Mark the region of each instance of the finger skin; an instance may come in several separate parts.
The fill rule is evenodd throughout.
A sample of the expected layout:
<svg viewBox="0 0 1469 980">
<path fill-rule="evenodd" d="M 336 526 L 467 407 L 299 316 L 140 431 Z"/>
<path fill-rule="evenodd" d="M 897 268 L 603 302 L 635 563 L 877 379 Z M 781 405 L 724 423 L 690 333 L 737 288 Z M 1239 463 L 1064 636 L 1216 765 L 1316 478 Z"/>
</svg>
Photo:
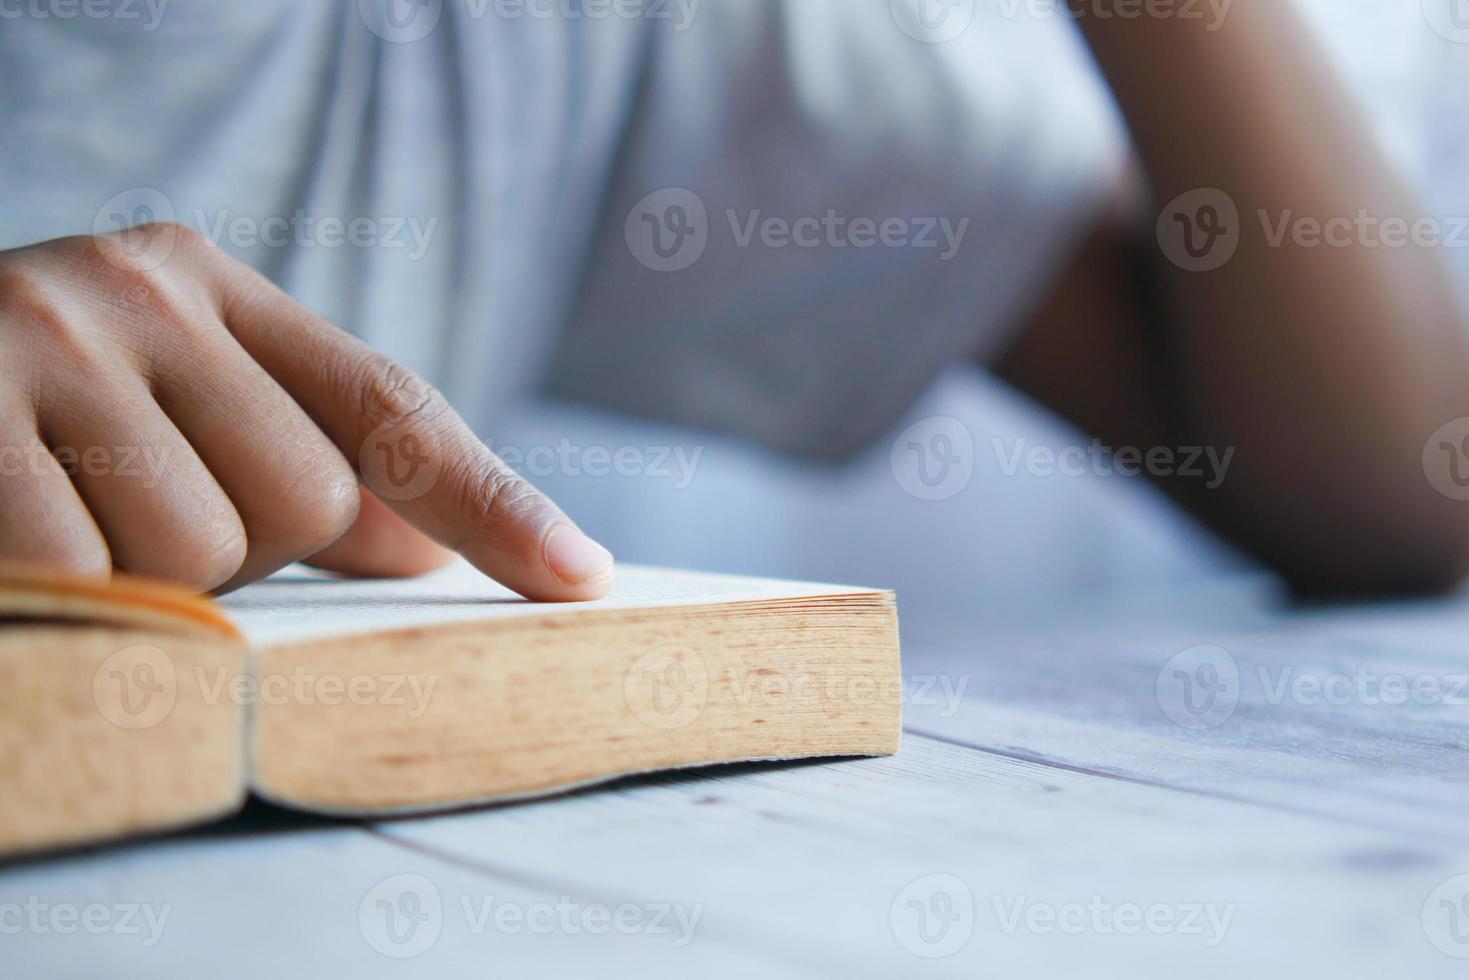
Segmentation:
<svg viewBox="0 0 1469 980">
<path fill-rule="evenodd" d="M 58 240 L 0 255 L 0 339 L 19 366 L 18 380 L 30 381 L 43 435 L 58 452 L 68 452 L 74 482 L 110 541 L 115 567 L 208 591 L 231 588 L 314 552 L 344 532 L 356 516 L 356 479 L 336 448 L 236 342 L 218 318 L 212 246 L 185 229 L 138 231 L 166 243 L 166 262 L 146 267 L 109 237 Z"/>
<path fill-rule="evenodd" d="M 460 553 L 480 570 L 528 598 L 543 601 L 570 601 L 602 598 L 610 589 L 613 576 L 612 555 L 585 537 L 558 507 L 493 455 L 435 390 L 421 379 L 305 309 L 255 273 L 236 270 L 222 283 L 221 311 L 224 322 L 246 351 L 290 394 L 358 470 L 363 482 L 400 516 L 439 543 Z"/>
<path fill-rule="evenodd" d="M 320 568 L 358 577 L 402 577 L 422 575 L 455 561 L 455 553 L 441 546 L 406 522 L 369 491 L 364 488 L 361 492 L 361 503 L 358 518 L 349 531 L 330 546 L 308 559 L 307 563 Z"/>
<path fill-rule="evenodd" d="M 345 534 L 357 517 L 360 497 L 356 474 L 337 448 L 268 373 L 253 361 L 218 320 L 211 328 L 175 333 L 169 363 L 188 367 L 155 372 L 151 380 L 158 403 L 186 437 L 228 495 L 243 522 L 248 544 L 245 560 L 219 591 L 228 591 L 320 551 Z"/>
<path fill-rule="evenodd" d="M 41 405 L 39 423 L 43 433 L 105 537 L 115 569 L 175 583 L 203 592 L 217 587 L 232 577 L 244 561 L 247 546 L 245 529 L 231 501 L 185 439 L 134 376 L 119 379 L 93 378 L 59 389 Z"/>
<path fill-rule="evenodd" d="M 0 509 L 0 555 L 7 559 L 38 563 L 88 577 L 109 578 L 113 565 L 105 538 L 72 484 L 70 478 L 33 431 L 20 435 L 17 428 L 7 427 L 8 431 L 0 432 L 0 497 L 5 503 Z"/>
<path fill-rule="evenodd" d="M 49 535 L 101 535 L 113 565 L 206 588 L 223 576 L 226 589 L 268 572 L 285 561 L 321 551 L 353 525 L 359 505 L 358 478 L 403 519 L 511 588 L 533 599 L 561 601 L 600 598 L 614 577 L 612 555 L 585 536 L 557 507 L 493 455 L 430 385 L 288 298 L 264 278 L 179 226 L 155 225 L 119 234 L 58 240 L 0 254 L 0 397 L 16 397 L 35 410 L 39 439 L 60 438 L 84 452 L 100 446 L 167 448 L 173 469 L 167 487 L 143 496 L 108 473 L 81 472 L 67 487 L 86 516 L 41 514 L 38 525 Z M 97 561 L 95 543 L 15 541 L 15 553 L 46 546 L 82 565 Z M 75 388 L 79 377 L 86 381 L 77 398 L 57 396 Z"/>
</svg>

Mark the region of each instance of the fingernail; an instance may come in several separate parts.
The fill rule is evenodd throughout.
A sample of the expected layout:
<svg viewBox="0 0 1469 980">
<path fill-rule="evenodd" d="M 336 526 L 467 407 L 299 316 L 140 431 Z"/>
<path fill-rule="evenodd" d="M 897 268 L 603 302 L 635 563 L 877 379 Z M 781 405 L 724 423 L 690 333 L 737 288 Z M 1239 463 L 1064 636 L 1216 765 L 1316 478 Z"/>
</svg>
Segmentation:
<svg viewBox="0 0 1469 980">
<path fill-rule="evenodd" d="M 578 585 L 603 576 L 610 571 L 614 563 L 614 558 L 608 550 L 588 537 L 575 526 L 565 523 L 554 526 L 545 539 L 544 556 L 547 565 L 559 580 L 568 585 Z"/>
</svg>

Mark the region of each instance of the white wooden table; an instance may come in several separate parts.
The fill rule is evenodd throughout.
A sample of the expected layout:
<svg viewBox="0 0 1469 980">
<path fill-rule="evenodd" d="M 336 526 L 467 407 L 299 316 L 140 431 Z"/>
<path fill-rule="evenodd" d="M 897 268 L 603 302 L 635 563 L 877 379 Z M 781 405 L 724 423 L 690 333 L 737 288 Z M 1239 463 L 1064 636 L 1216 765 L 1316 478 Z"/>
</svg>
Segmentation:
<svg viewBox="0 0 1469 980">
<path fill-rule="evenodd" d="M 1469 600 L 1288 611 L 1238 587 L 1187 596 L 1139 597 L 1125 606 L 1036 625 L 905 623 L 909 699 L 905 747 L 895 759 L 727 768 L 626 782 L 549 801 L 432 818 L 367 824 L 321 822 L 259 807 L 215 830 L 0 868 L 0 977 L 83 977 L 676 976 L 1469 978 Z"/>
</svg>

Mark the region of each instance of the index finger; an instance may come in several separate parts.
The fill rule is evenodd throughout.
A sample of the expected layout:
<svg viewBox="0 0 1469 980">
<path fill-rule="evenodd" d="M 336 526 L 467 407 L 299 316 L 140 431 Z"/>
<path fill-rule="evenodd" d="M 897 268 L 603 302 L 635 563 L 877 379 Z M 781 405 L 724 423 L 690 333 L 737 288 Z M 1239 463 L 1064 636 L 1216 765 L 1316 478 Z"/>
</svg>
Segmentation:
<svg viewBox="0 0 1469 980">
<path fill-rule="evenodd" d="M 440 543 L 456 551 L 489 576 L 530 599 L 548 602 L 602 598 L 610 588 L 614 571 L 612 554 L 584 534 L 558 507 L 489 450 L 438 392 L 420 377 L 315 314 L 251 270 L 241 267 L 223 277 L 220 308 L 226 326 L 246 351 L 283 387 L 357 469 L 364 483 L 402 517 Z"/>
</svg>

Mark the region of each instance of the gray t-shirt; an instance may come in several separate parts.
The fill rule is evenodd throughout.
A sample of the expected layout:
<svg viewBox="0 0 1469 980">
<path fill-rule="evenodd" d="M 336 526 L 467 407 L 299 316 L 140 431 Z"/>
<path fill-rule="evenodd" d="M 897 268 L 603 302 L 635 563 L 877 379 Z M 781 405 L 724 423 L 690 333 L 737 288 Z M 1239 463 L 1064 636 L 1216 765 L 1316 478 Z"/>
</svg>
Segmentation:
<svg viewBox="0 0 1469 980">
<path fill-rule="evenodd" d="M 1114 117 L 1071 26 L 1049 5 L 943 0 L 137 0 L 102 6 L 48 2 L 0 11 L 0 248 L 157 218 L 194 226 L 312 307 L 433 379 L 486 435 L 506 401 L 543 391 L 682 422 L 718 426 L 791 451 L 838 456 L 877 436 L 946 363 L 995 351 L 1110 188 L 1122 151 Z"/>
</svg>

